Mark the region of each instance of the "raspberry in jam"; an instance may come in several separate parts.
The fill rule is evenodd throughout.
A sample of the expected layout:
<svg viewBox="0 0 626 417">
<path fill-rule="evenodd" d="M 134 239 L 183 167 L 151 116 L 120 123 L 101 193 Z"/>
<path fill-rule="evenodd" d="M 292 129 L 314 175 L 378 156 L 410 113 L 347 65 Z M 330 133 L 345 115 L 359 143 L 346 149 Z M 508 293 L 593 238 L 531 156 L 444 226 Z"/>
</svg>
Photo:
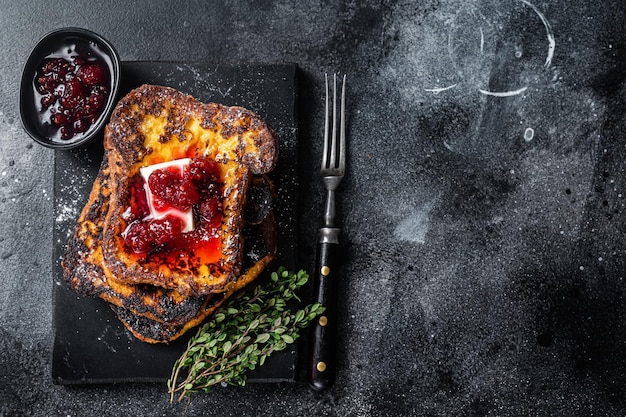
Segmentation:
<svg viewBox="0 0 626 417">
<path fill-rule="evenodd" d="M 222 196 L 223 188 L 217 163 L 207 158 L 193 158 L 185 166 L 167 167 L 153 170 L 149 175 L 147 182 L 139 172 L 133 179 L 130 192 L 130 205 L 125 215 L 128 225 L 124 233 L 124 241 L 129 250 L 141 257 L 165 263 L 175 264 L 179 258 L 193 256 L 201 258 L 207 264 L 219 258 L 220 254 L 219 230 L 222 218 Z M 190 211 L 193 216 L 193 229 L 185 232 L 184 211 Z M 164 213 L 157 218 L 153 213 Z"/>
<path fill-rule="evenodd" d="M 69 44 L 64 45 L 56 51 L 46 56 L 40 65 L 33 79 L 33 87 L 37 104 L 40 108 L 39 121 L 51 140 L 65 142 L 82 137 L 97 120 L 105 107 L 111 89 L 110 60 L 95 44 L 78 40 Z"/>
</svg>

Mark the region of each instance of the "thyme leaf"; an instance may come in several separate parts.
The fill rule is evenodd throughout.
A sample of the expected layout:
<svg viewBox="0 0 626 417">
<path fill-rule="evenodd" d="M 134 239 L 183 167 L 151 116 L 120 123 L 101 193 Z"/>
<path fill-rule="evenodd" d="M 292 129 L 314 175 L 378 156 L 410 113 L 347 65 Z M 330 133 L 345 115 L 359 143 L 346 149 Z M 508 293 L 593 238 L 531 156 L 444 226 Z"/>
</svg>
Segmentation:
<svg viewBox="0 0 626 417">
<path fill-rule="evenodd" d="M 312 304 L 293 312 L 287 306 L 288 300 L 295 299 L 300 301 L 295 292 L 308 282 L 308 274 L 302 270 L 296 273 L 281 267 L 272 273 L 268 283 L 257 286 L 252 292 L 244 291 L 235 295 L 216 311 L 212 319 L 200 327 L 195 336 L 191 338 L 185 351 L 174 365 L 168 384 L 171 402 L 179 394 L 178 401 L 198 391 L 207 391 L 216 384 L 245 385 L 248 371 L 263 365 L 269 356 L 274 352 L 282 350 L 299 338 L 301 330 L 324 311 L 324 307 L 318 303 Z"/>
</svg>

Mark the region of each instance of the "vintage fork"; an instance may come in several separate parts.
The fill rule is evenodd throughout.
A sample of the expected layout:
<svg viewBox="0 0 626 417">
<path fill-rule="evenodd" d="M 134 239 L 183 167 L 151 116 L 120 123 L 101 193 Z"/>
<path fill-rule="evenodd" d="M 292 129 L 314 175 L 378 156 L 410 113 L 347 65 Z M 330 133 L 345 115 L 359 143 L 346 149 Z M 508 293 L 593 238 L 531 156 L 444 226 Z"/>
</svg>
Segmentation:
<svg viewBox="0 0 626 417">
<path fill-rule="evenodd" d="M 311 348 L 308 375 L 309 382 L 312 387 L 319 390 L 327 388 L 334 382 L 335 374 L 335 363 L 337 328 L 336 295 L 339 276 L 339 235 L 340 231 L 336 223 L 336 214 L 335 193 L 345 173 L 345 155 L 346 151 L 345 136 L 345 93 L 346 75 L 342 77 L 341 94 L 339 115 L 340 121 L 338 127 L 337 120 L 337 74 L 333 75 L 332 114 L 332 135 L 330 131 L 329 81 L 326 74 L 326 96 L 323 153 L 321 167 L 321 175 L 326 191 L 326 201 L 324 215 L 324 225 L 319 231 L 319 236 L 317 258 L 313 284 L 313 302 L 320 302 L 325 308 L 325 313 L 312 325 L 311 338 Z"/>
</svg>

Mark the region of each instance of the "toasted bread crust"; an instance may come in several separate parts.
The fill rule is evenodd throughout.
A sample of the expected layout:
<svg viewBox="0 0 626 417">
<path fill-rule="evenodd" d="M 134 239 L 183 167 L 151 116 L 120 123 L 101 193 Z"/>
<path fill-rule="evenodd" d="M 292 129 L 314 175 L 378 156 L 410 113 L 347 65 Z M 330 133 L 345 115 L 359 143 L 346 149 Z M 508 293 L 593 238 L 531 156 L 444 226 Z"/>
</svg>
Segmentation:
<svg viewBox="0 0 626 417">
<path fill-rule="evenodd" d="M 241 273 L 241 267 L 243 240 L 240 233 L 243 226 L 242 208 L 245 203 L 251 175 L 267 173 L 274 168 L 278 154 L 277 138 L 269 126 L 253 112 L 239 107 L 228 107 L 217 104 L 203 104 L 192 97 L 167 87 L 144 85 L 134 90 L 122 99 L 114 111 L 105 133 L 105 147 L 112 176 L 110 209 L 105 220 L 103 254 L 104 264 L 120 281 L 135 284 L 142 283 L 174 289 L 184 294 L 204 295 L 221 290 Z M 192 254 L 173 267 L 148 257 L 139 258 L 127 250 L 122 237 L 127 224 L 122 214 L 129 206 L 129 183 L 140 167 L 181 157 L 210 157 L 219 163 L 224 183 L 223 200 L 223 219 L 219 234 L 222 254 L 218 261 L 207 264 Z"/>
<path fill-rule="evenodd" d="M 112 309 L 123 324 L 135 337 L 147 343 L 168 343 L 178 338 L 190 329 L 200 324 L 203 320 L 209 316 L 231 296 L 252 282 L 263 270 L 273 258 L 274 255 L 268 253 L 258 261 L 236 280 L 229 285 L 223 293 L 217 294 L 206 302 L 193 318 L 182 324 L 175 324 L 165 323 L 153 320 L 148 317 L 133 314 L 130 311 L 111 304 Z"/>
</svg>

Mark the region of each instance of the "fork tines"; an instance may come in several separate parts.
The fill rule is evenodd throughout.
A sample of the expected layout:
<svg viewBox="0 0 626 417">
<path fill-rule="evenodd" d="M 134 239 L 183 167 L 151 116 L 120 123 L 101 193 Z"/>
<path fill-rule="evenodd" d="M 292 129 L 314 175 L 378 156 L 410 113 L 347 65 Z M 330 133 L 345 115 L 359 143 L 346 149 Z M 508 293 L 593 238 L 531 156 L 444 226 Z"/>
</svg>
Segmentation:
<svg viewBox="0 0 626 417">
<path fill-rule="evenodd" d="M 345 168 L 345 91 L 346 75 L 342 75 L 341 98 L 339 120 L 339 143 L 337 143 L 337 121 L 338 117 L 337 110 L 337 74 L 333 74 L 332 116 L 330 114 L 329 97 L 330 99 L 329 89 L 328 74 L 325 75 L 326 87 L 325 124 L 324 133 L 324 138 L 322 164 L 322 175 L 334 175 L 338 176 L 343 175 Z M 330 119 L 332 118 L 332 134 L 329 141 Z"/>
</svg>

